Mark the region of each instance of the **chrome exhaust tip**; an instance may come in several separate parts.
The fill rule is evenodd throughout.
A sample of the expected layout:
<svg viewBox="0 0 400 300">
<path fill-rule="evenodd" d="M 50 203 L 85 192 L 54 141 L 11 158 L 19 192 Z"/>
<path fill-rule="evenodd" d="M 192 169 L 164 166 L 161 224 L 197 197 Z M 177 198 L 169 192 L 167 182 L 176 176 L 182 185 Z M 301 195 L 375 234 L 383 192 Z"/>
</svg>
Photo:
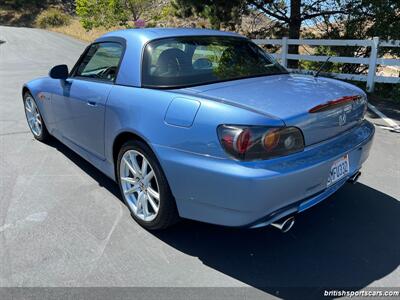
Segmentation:
<svg viewBox="0 0 400 300">
<path fill-rule="evenodd" d="M 275 222 L 271 223 L 272 226 L 281 230 L 281 232 L 285 233 L 289 231 L 293 226 L 295 222 L 295 220 L 294 216 L 292 216 L 290 217 L 281 219 Z"/>
<path fill-rule="evenodd" d="M 359 171 L 353 175 L 354 176 L 350 177 L 348 181 L 353 184 L 357 183 L 358 180 L 361 174 L 361 172 Z"/>
</svg>

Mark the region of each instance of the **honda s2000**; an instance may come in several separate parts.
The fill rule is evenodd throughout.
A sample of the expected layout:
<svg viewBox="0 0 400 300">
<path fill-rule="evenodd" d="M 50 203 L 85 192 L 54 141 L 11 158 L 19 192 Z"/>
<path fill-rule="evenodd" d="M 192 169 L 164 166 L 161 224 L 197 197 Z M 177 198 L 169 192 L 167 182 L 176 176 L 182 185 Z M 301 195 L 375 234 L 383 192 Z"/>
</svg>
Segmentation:
<svg viewBox="0 0 400 300">
<path fill-rule="evenodd" d="M 134 29 L 112 32 L 104 35 L 89 45 L 71 70 L 64 64 L 51 68 L 49 76 L 31 81 L 24 85 L 22 92 L 27 121 L 35 138 L 41 141 L 53 136 L 83 157 L 105 174 L 118 182 L 122 196 L 134 219 L 146 229 L 163 229 L 176 222 L 180 217 L 227 226 L 245 226 L 253 228 L 272 224 L 286 231 L 293 225 L 293 216 L 324 200 L 349 180 L 356 180 L 363 162 L 367 159 L 375 128 L 363 118 L 368 104 L 365 93 L 353 85 L 332 79 L 290 74 L 269 55 L 247 38 L 233 33 L 195 29 Z"/>
</svg>

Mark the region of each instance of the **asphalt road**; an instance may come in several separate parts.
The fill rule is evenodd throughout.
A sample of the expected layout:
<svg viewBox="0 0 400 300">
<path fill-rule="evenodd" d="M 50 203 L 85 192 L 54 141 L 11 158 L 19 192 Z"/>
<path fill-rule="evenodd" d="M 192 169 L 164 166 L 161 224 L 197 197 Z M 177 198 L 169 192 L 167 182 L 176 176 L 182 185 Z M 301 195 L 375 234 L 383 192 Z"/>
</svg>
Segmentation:
<svg viewBox="0 0 400 300">
<path fill-rule="evenodd" d="M 21 85 L 34 77 L 46 75 L 51 66 L 62 63 L 73 64 L 85 47 L 83 43 L 61 35 L 36 29 L 0 27 L 0 57 L 0 286 L 62 286 L 209 287 L 256 287 L 264 294 L 287 298 L 294 295 L 292 287 L 308 287 L 317 294 L 320 287 L 394 287 L 400 284 L 400 135 L 385 129 L 383 121 L 375 116 L 368 116 L 376 125 L 376 138 L 368 161 L 358 184 L 346 186 L 326 201 L 299 216 L 292 231 L 284 235 L 275 229 L 244 230 L 232 229 L 185 221 L 165 232 L 153 233 L 145 231 L 134 222 L 119 197 L 116 185 L 87 163 L 58 142 L 44 144 L 34 140 L 26 124 L 21 97 Z"/>
</svg>

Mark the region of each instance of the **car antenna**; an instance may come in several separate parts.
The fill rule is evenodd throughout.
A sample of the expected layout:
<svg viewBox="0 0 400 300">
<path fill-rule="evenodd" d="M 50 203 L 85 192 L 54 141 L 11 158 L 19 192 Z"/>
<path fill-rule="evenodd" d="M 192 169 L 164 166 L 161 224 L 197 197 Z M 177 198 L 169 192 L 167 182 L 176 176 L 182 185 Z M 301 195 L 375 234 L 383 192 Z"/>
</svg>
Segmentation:
<svg viewBox="0 0 400 300">
<path fill-rule="evenodd" d="M 333 56 L 328 56 L 328 58 L 326 60 L 320 67 L 315 74 L 314 77 L 318 77 L 320 73 L 331 58 Z"/>
</svg>

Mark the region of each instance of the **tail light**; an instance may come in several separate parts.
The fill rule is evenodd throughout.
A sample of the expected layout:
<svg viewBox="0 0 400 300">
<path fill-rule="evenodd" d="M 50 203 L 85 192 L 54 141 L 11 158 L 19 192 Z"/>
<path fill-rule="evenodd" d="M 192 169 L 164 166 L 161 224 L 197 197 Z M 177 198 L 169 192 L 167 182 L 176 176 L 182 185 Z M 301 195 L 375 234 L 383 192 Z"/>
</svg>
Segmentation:
<svg viewBox="0 0 400 300">
<path fill-rule="evenodd" d="M 260 126 L 223 125 L 220 125 L 217 130 L 220 142 L 225 151 L 234 158 L 245 161 L 267 159 L 274 157 L 283 156 L 304 150 L 304 140 L 301 131 L 295 127 L 289 127 L 275 128 Z"/>
</svg>

